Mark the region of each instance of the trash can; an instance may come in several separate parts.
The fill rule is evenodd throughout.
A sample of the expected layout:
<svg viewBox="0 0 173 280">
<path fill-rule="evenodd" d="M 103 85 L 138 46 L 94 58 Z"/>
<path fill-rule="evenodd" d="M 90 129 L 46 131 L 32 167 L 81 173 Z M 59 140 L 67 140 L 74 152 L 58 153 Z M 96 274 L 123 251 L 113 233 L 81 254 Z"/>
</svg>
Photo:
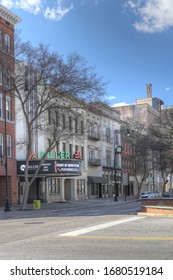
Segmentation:
<svg viewBox="0 0 173 280">
<path fill-rule="evenodd" d="M 41 207 L 41 201 L 39 200 L 34 200 L 33 203 L 33 209 L 36 210 L 40 209 Z"/>
</svg>

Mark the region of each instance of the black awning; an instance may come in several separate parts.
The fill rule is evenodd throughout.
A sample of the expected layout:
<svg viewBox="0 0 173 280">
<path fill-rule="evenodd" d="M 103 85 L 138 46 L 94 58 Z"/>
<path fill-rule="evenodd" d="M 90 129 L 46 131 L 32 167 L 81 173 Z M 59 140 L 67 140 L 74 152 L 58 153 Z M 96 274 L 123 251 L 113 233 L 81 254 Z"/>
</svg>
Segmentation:
<svg viewBox="0 0 173 280">
<path fill-rule="evenodd" d="M 92 176 L 88 176 L 88 183 L 104 183 L 102 184 L 107 183 L 108 183 L 108 182 L 107 178 L 101 177 Z"/>
</svg>

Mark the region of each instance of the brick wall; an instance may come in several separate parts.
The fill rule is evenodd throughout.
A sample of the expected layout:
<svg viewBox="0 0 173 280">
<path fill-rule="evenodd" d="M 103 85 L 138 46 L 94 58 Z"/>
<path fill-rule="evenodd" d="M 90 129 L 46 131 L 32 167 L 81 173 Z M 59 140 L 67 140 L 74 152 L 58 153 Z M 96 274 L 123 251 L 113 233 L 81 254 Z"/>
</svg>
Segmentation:
<svg viewBox="0 0 173 280">
<path fill-rule="evenodd" d="M 156 206 L 173 206 L 173 198 L 158 198 L 156 199 L 142 199 L 141 201 L 141 205 Z"/>
<path fill-rule="evenodd" d="M 15 140 L 16 142 L 15 135 L 15 100 L 13 92 L 10 91 L 6 93 L 6 95 L 11 97 L 11 109 L 12 117 L 10 122 L 7 121 L 7 135 L 11 135 L 12 139 L 12 157 L 8 159 L 8 176 L 9 196 L 9 200 L 11 205 L 13 205 L 17 204 L 18 197 L 17 182 L 17 175 L 16 158 L 16 154 L 15 149 L 16 145 Z M 0 21 L 0 28 L 2 31 L 3 38 L 2 43 L 2 50 L 0 50 L 0 63 L 4 65 L 4 67 L 9 67 L 12 74 L 14 71 L 14 25 L 8 22 L 4 19 L 1 16 Z M 0 165 L 0 206 L 5 206 L 6 184 L 6 172 L 5 167 L 4 165 Z M 4 49 L 4 34 L 8 34 L 10 37 L 10 54 L 6 53 Z M 0 133 L 3 134 L 3 139 L 4 137 L 4 131 L 5 125 L 4 118 L 5 112 L 4 99 L 2 104 L 3 112 L 3 117 L 0 121 Z M 0 85 L 0 92 L 3 97 L 4 90 L 3 92 L 3 87 L 4 86 Z M 3 143 L 3 155 L 5 155 L 5 143 Z M 5 158 L 3 163 L 4 164 L 5 162 Z"/>
</svg>

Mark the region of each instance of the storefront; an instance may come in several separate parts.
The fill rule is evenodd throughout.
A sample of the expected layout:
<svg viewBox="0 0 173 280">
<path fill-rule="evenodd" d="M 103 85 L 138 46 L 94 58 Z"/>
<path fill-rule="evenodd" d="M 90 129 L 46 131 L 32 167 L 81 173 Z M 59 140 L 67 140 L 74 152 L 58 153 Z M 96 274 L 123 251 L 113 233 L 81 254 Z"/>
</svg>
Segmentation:
<svg viewBox="0 0 173 280">
<path fill-rule="evenodd" d="M 54 160 L 49 159 L 44 161 L 40 168 L 39 172 L 30 188 L 28 199 L 29 203 L 36 199 L 38 199 L 44 202 L 62 202 L 67 200 L 71 200 L 84 199 L 87 197 L 87 178 L 81 174 L 81 161 L 76 159 Z M 25 161 L 17 161 L 17 170 L 19 186 L 19 197 L 20 203 L 23 199 L 24 187 L 24 181 Z M 29 163 L 29 170 L 28 168 L 29 177 L 32 178 L 37 170 L 39 165 L 39 160 L 31 160 Z"/>
<path fill-rule="evenodd" d="M 99 198 L 106 197 L 107 193 L 108 195 L 107 185 L 108 187 L 108 182 L 107 178 L 94 176 L 88 176 L 88 194 L 89 198 L 93 197 L 94 198 Z"/>
</svg>

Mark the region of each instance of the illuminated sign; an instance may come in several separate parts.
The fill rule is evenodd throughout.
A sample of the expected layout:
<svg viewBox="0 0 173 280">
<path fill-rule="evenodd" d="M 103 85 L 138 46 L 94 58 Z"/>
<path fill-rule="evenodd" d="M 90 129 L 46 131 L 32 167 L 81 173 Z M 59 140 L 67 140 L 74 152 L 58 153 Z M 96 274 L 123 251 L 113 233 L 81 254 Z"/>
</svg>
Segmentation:
<svg viewBox="0 0 173 280">
<path fill-rule="evenodd" d="M 42 164 L 38 173 L 40 175 L 47 175 L 49 174 L 53 176 L 57 175 L 61 176 L 66 174 L 76 176 L 74 175 L 81 175 L 81 161 L 77 160 L 45 160 Z M 36 174 L 34 173 L 38 170 L 39 164 L 39 160 L 31 160 L 33 161 L 29 161 L 28 170 L 28 174 Z M 18 175 L 24 175 L 24 174 L 26 167 L 26 162 L 24 161 L 18 161 L 17 164 L 17 171 Z"/>
<path fill-rule="evenodd" d="M 48 153 L 47 154 L 47 158 L 50 159 L 71 159 L 71 156 L 69 152 L 66 152 L 62 151 L 58 153 L 57 152 L 53 153 L 52 151 Z M 81 153 L 78 151 L 77 150 L 73 156 L 73 158 L 77 159 L 81 159 Z M 40 152 L 39 154 L 39 158 L 42 158 L 45 154 L 45 152 Z M 29 158 L 34 159 L 32 158 L 31 157 L 34 157 L 32 156 L 36 154 L 33 154 L 33 155 Z"/>
</svg>

